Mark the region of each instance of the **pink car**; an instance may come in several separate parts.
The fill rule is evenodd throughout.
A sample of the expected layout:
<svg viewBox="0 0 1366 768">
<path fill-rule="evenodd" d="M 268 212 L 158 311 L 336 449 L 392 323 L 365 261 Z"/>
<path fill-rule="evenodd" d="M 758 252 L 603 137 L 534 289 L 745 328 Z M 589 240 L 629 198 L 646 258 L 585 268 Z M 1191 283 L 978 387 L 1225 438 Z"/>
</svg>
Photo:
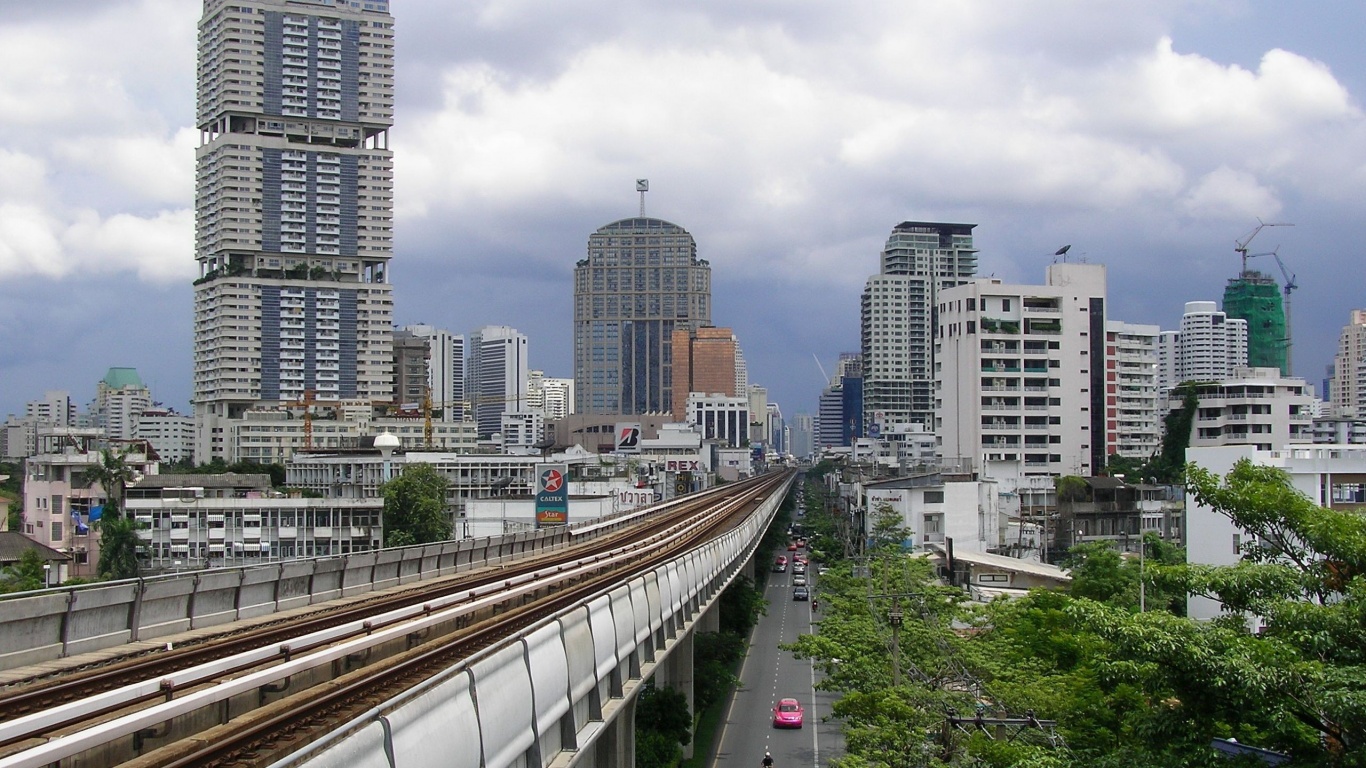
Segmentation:
<svg viewBox="0 0 1366 768">
<path fill-rule="evenodd" d="M 793 698 L 783 698 L 773 707 L 773 727 L 778 728 L 803 728 L 804 711 L 798 701 Z"/>
</svg>

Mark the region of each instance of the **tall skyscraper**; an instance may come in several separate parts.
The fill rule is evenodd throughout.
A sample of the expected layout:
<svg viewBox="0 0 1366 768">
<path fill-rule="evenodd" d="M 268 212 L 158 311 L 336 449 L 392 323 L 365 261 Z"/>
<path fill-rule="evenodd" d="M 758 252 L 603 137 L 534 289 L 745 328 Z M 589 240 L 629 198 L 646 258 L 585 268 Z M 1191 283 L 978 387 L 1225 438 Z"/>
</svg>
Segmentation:
<svg viewBox="0 0 1366 768">
<path fill-rule="evenodd" d="M 199 435 L 197 458 L 202 461 L 225 454 L 220 421 L 234 418 L 259 401 L 390 399 L 393 393 L 392 298 L 388 267 L 392 252 L 392 158 L 387 133 L 392 124 L 394 76 L 393 23 L 386 0 L 205 0 L 199 31 L 197 118 L 202 137 L 196 153 L 196 256 L 193 399 Z"/>
<path fill-rule="evenodd" d="M 1244 319 L 1247 323 L 1247 355 L 1249 367 L 1258 368 L 1274 367 L 1280 370 L 1282 375 L 1289 376 L 1286 358 L 1289 343 L 1280 288 L 1272 277 L 1254 270 L 1245 270 L 1238 277 L 1228 280 L 1223 297 L 1223 309 L 1228 317 Z"/>
<path fill-rule="evenodd" d="M 482 439 L 500 431 L 503 413 L 524 411 L 529 371 L 527 359 L 527 336 L 507 326 L 486 326 L 470 334 L 470 352 L 466 388 L 473 404 L 473 417 L 477 424 L 477 434 Z"/>
<path fill-rule="evenodd" d="M 880 257 L 880 272 L 867 280 L 861 302 L 861 335 L 863 362 L 863 398 L 866 422 L 934 424 L 934 344 L 935 308 L 940 290 L 965 283 L 977 273 L 977 250 L 973 247 L 972 230 L 977 225 L 906 221 L 895 226 Z"/>
<path fill-rule="evenodd" d="M 699 328 L 711 324 L 711 276 L 709 262 L 697 258 L 695 240 L 685 229 L 666 221 L 645 217 L 620 220 L 602 227 L 589 237 L 587 258 L 578 262 L 575 271 L 574 345 L 576 414 L 638 414 L 671 412 L 673 408 L 672 371 L 672 334 L 676 328 Z"/>
</svg>

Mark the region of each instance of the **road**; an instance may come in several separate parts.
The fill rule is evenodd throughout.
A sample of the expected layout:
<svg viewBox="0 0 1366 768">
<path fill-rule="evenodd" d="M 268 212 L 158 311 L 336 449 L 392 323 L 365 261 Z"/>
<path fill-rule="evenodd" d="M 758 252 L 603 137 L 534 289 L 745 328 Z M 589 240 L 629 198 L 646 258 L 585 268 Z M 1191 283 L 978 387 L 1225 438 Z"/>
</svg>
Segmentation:
<svg viewBox="0 0 1366 768">
<path fill-rule="evenodd" d="M 836 722 L 822 722 L 830 713 L 836 694 L 815 692 L 816 672 L 810 660 L 797 660 L 792 653 L 779 650 L 779 644 L 794 642 L 800 634 L 810 633 L 813 616 L 810 602 L 792 600 L 791 570 L 786 573 L 769 573 L 766 594 L 768 608 L 753 632 L 747 657 L 740 671 L 741 685 L 727 708 L 712 765 L 722 768 L 760 768 L 765 749 L 771 751 L 775 768 L 815 768 L 829 764 L 831 759 L 843 753 L 843 741 Z M 802 729 L 779 730 L 772 727 L 772 709 L 779 699 L 787 697 L 798 698 L 805 710 L 805 723 Z"/>
</svg>

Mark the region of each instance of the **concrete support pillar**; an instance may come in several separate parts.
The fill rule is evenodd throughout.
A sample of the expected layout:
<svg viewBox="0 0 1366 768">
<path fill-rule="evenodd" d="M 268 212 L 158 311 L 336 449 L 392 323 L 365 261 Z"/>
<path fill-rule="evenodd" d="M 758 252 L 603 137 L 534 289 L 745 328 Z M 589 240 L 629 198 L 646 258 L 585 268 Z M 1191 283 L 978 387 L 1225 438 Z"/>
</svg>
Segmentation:
<svg viewBox="0 0 1366 768">
<path fill-rule="evenodd" d="M 696 721 L 694 674 L 694 632 L 689 632 L 679 637 L 664 663 L 657 667 L 654 677 L 656 688 L 671 688 L 685 695 L 690 719 Z M 685 758 L 692 758 L 694 745 L 690 742 L 684 749 Z"/>
<path fill-rule="evenodd" d="M 756 579 L 756 563 L 757 553 L 747 560 L 741 570 L 741 575 L 753 581 Z"/>
<path fill-rule="evenodd" d="M 720 611 L 719 598 L 717 599 L 700 615 L 695 623 L 694 631 L 707 632 L 716 632 L 720 631 L 720 623 L 719 619 Z"/>
<path fill-rule="evenodd" d="M 635 768 L 635 722 L 636 701 L 634 697 L 623 703 L 615 719 L 610 722 L 595 743 L 592 765 L 598 768 Z"/>
</svg>

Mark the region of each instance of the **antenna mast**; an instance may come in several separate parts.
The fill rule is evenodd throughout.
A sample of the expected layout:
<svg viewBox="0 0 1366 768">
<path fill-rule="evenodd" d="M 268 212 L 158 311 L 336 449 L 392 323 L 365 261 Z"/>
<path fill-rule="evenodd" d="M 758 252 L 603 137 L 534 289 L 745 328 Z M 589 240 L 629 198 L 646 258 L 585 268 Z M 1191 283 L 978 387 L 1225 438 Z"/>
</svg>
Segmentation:
<svg viewBox="0 0 1366 768">
<path fill-rule="evenodd" d="M 648 179 L 636 179 L 636 189 L 640 195 L 640 210 L 639 214 L 640 218 L 645 218 L 645 194 L 649 189 L 649 183 Z"/>
</svg>

